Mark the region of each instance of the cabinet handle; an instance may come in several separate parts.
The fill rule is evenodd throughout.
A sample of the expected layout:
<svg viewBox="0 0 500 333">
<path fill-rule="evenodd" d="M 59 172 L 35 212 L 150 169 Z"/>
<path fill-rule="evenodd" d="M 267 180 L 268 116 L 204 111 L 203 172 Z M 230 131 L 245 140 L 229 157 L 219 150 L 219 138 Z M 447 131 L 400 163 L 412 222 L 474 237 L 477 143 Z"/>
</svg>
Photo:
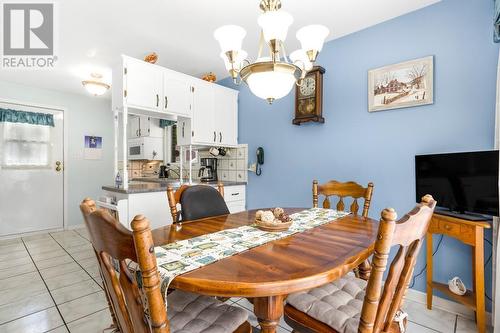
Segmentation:
<svg viewBox="0 0 500 333">
<path fill-rule="evenodd" d="M 216 142 L 216 131 L 214 131 L 214 137 L 213 141 Z"/>
<path fill-rule="evenodd" d="M 222 134 L 223 133 L 219 132 L 219 141 L 221 144 L 222 140 Z"/>
<path fill-rule="evenodd" d="M 136 136 L 139 137 L 139 130 L 136 130 Z"/>
<path fill-rule="evenodd" d="M 159 96 L 160 95 L 156 94 L 156 105 L 158 108 L 159 104 Z"/>
<path fill-rule="evenodd" d="M 168 98 L 169 97 L 165 96 L 165 107 L 163 108 L 167 109 L 168 103 Z"/>
<path fill-rule="evenodd" d="M 141 135 L 141 129 L 137 130 L 139 131 L 139 138 Z"/>
<path fill-rule="evenodd" d="M 185 122 L 183 122 L 182 129 L 182 136 L 184 139 L 185 135 Z"/>
</svg>

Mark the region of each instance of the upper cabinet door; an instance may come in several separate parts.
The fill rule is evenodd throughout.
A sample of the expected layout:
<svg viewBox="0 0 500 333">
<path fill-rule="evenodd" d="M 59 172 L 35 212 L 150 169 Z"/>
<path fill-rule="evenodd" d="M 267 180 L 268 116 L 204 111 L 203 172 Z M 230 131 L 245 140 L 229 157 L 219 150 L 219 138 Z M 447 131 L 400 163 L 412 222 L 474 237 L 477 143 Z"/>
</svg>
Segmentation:
<svg viewBox="0 0 500 333">
<path fill-rule="evenodd" d="M 218 138 L 216 128 L 215 130 L 214 103 L 214 84 L 200 81 L 193 83 L 193 103 L 192 134 L 192 142 L 203 144 L 216 144 Z"/>
<path fill-rule="evenodd" d="M 157 66 L 146 63 L 145 62 L 128 58 L 125 64 L 125 68 L 126 94 L 125 98 L 127 106 L 132 107 L 157 111 L 161 108 L 161 102 L 162 94 L 161 90 L 163 77 L 162 72 Z"/>
<path fill-rule="evenodd" d="M 163 77 L 163 92 L 162 111 L 186 117 L 191 117 L 192 99 L 192 95 L 190 81 L 184 76 L 165 69 Z"/>
<path fill-rule="evenodd" d="M 129 116 L 128 121 L 129 134 L 128 138 L 137 138 L 141 136 L 140 131 L 140 117 L 138 116 Z"/>
<path fill-rule="evenodd" d="M 225 146 L 237 146 L 238 128 L 238 92 L 224 87 L 215 86 L 215 116 L 217 135 L 217 144 Z"/>
</svg>

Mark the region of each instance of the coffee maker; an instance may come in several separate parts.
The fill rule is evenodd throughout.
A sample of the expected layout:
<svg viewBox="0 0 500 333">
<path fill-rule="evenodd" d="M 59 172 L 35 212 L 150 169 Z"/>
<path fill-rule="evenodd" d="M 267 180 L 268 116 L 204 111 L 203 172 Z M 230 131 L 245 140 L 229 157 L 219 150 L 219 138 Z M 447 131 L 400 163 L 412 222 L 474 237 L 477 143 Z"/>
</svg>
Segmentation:
<svg viewBox="0 0 500 333">
<path fill-rule="evenodd" d="M 199 173 L 200 181 L 203 182 L 213 182 L 218 180 L 217 173 L 217 159 L 215 158 L 200 158 L 200 166 Z"/>
</svg>

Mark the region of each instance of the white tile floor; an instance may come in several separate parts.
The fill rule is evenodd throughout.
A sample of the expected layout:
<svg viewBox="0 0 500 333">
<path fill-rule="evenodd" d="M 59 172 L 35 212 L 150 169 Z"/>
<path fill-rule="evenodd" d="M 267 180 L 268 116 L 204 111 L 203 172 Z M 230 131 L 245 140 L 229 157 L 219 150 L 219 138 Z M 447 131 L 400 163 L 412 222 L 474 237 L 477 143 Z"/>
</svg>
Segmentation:
<svg viewBox="0 0 500 333">
<path fill-rule="evenodd" d="M 111 320 L 99 275 L 97 264 L 86 230 L 82 229 L 44 234 L 0 241 L 0 332 L 5 333 L 38 333 L 49 332 L 56 333 L 69 332 L 100 333 L 111 324 Z M 447 333 L 477 332 L 473 321 L 439 309 L 427 310 L 424 304 L 407 301 L 404 309 L 409 313 L 408 333 L 442 332 Z M 245 299 L 234 298 L 227 301 L 232 304 L 244 308 L 248 311 L 250 323 L 254 326 L 259 326 L 252 310 L 252 304 Z M 292 331 L 282 319 L 278 332 L 283 333 Z"/>
</svg>

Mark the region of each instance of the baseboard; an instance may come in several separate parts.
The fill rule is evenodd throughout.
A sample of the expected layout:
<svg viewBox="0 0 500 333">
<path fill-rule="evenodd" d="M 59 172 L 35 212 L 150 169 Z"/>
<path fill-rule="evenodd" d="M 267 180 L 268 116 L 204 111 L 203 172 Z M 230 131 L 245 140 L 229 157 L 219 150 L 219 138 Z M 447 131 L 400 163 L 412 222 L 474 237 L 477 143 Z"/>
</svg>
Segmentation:
<svg viewBox="0 0 500 333">
<path fill-rule="evenodd" d="M 83 228 L 86 226 L 82 223 L 80 224 L 68 226 L 64 229 L 67 230 L 71 230 Z"/>
<path fill-rule="evenodd" d="M 85 227 L 84 223 L 80 224 L 68 226 L 64 228 L 58 228 L 29 232 L 0 236 L 0 240 L 6 240 L 24 237 L 35 236 L 37 235 L 50 233 L 59 232 L 66 230 L 72 230 L 76 229 L 83 228 Z"/>
<path fill-rule="evenodd" d="M 475 316 L 474 311 L 462 304 L 433 295 L 433 306 L 442 310 L 456 314 L 471 320 L 475 320 Z M 412 289 L 408 289 L 405 298 L 409 300 L 417 302 L 422 304 L 426 304 L 426 293 L 418 290 Z M 492 315 L 490 312 L 486 312 L 486 321 L 491 327 L 492 319 Z"/>
</svg>

